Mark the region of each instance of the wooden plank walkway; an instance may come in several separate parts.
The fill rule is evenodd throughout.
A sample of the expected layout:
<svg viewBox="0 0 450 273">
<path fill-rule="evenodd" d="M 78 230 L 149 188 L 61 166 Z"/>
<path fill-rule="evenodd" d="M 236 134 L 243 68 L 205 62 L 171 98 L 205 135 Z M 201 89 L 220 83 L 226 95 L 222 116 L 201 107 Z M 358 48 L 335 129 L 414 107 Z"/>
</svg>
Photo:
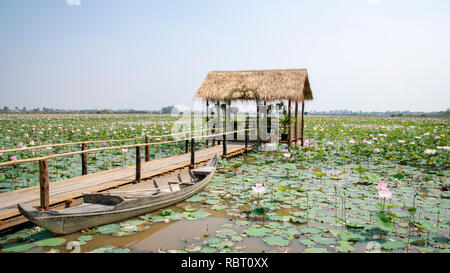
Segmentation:
<svg viewBox="0 0 450 273">
<path fill-rule="evenodd" d="M 82 197 L 84 193 L 92 193 L 106 190 L 116 188 L 120 186 L 135 182 L 136 166 L 131 164 L 131 166 L 121 167 L 77 177 L 50 183 L 50 206 L 52 206 L 78 198 Z M 15 224 L 7 224 L 12 218 L 16 218 L 21 215 L 17 209 L 17 204 L 25 202 L 37 207 L 40 205 L 40 186 L 36 186 L 4 193 L 0 193 L 0 230 L 13 226 Z M 142 179 L 163 175 L 178 170 L 189 167 L 191 156 L 190 152 L 185 154 L 149 161 L 151 162 L 142 162 Z M 223 149 L 222 145 L 202 149 L 195 152 L 195 163 L 200 164 L 209 160 L 215 153 L 226 158 L 245 152 L 245 145 L 227 144 L 227 154 L 223 156 Z M 23 217 L 23 218 L 21 222 L 25 222 Z"/>
</svg>

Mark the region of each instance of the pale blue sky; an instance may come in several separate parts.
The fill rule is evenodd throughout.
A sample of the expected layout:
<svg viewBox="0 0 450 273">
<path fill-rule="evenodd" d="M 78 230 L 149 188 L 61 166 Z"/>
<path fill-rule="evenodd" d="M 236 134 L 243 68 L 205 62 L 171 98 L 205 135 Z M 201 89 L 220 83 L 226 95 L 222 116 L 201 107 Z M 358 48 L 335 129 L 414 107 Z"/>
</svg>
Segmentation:
<svg viewBox="0 0 450 273">
<path fill-rule="evenodd" d="M 450 108 L 450 1 L 446 0 L 196 0 L 127 1 L 123 0 L 81 0 L 80 6 L 67 4 L 77 0 L 1 0 L 0 7 L 0 106 L 46 107 L 80 109 L 102 108 L 123 109 L 154 109 L 173 104 L 191 104 L 193 96 L 210 70 L 222 70 L 307 68 L 315 100 L 307 104 L 307 110 L 345 109 L 370 111 L 401 110 L 432 111 Z"/>
</svg>

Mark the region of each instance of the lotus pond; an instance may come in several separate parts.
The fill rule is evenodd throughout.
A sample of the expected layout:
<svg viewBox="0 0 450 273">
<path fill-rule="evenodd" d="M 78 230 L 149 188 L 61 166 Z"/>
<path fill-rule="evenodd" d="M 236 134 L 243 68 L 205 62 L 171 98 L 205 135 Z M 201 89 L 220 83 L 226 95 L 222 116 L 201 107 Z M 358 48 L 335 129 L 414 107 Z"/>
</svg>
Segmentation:
<svg viewBox="0 0 450 273">
<path fill-rule="evenodd" d="M 13 233 L 0 235 L 0 247 L 2 252 L 157 252 L 375 252 L 450 252 L 450 245 L 449 154 L 448 143 L 449 121 L 444 119 L 321 117 L 307 117 L 306 122 L 306 146 L 287 149 L 281 146 L 273 151 L 258 151 L 226 160 L 221 160 L 214 178 L 205 189 L 182 203 L 145 215 L 117 223 L 97 227 L 73 234 L 62 236 L 54 235 L 36 226 L 31 226 Z"/>
</svg>

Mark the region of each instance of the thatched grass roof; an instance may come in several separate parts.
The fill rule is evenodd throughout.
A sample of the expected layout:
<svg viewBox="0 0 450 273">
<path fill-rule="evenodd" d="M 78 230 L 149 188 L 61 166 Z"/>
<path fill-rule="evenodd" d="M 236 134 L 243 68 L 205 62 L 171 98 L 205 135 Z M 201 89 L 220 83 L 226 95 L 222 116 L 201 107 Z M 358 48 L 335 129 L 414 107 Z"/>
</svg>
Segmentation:
<svg viewBox="0 0 450 273">
<path fill-rule="evenodd" d="M 215 71 L 209 72 L 203 83 L 196 93 L 194 98 L 215 101 L 226 101 L 228 94 L 234 89 L 248 88 L 257 90 L 261 101 L 272 101 L 289 100 L 296 101 L 313 100 L 313 95 L 309 83 L 307 69 L 288 69 L 286 70 L 265 70 L 243 71 Z M 255 100 L 253 93 L 247 92 L 248 97 L 242 98 L 240 92 L 233 93 L 232 100 Z"/>
</svg>

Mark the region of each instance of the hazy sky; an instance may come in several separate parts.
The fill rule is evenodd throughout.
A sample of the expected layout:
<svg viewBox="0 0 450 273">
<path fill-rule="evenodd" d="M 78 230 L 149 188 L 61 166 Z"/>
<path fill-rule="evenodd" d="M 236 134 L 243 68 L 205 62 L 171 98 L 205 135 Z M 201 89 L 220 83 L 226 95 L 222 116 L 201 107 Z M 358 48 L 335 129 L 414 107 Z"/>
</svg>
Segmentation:
<svg viewBox="0 0 450 273">
<path fill-rule="evenodd" d="M 41 107 L 80 109 L 104 108 L 119 109 L 155 109 L 174 104 L 192 104 L 194 94 L 210 70 L 230 70 L 307 68 L 315 100 L 306 104 L 306 110 L 346 109 L 367 111 L 402 110 L 435 111 L 450 108 L 450 0 L 444 0 L 240 0 L 172 0 L 146 1 L 131 0 L 0 0 L 0 106 Z"/>
</svg>

